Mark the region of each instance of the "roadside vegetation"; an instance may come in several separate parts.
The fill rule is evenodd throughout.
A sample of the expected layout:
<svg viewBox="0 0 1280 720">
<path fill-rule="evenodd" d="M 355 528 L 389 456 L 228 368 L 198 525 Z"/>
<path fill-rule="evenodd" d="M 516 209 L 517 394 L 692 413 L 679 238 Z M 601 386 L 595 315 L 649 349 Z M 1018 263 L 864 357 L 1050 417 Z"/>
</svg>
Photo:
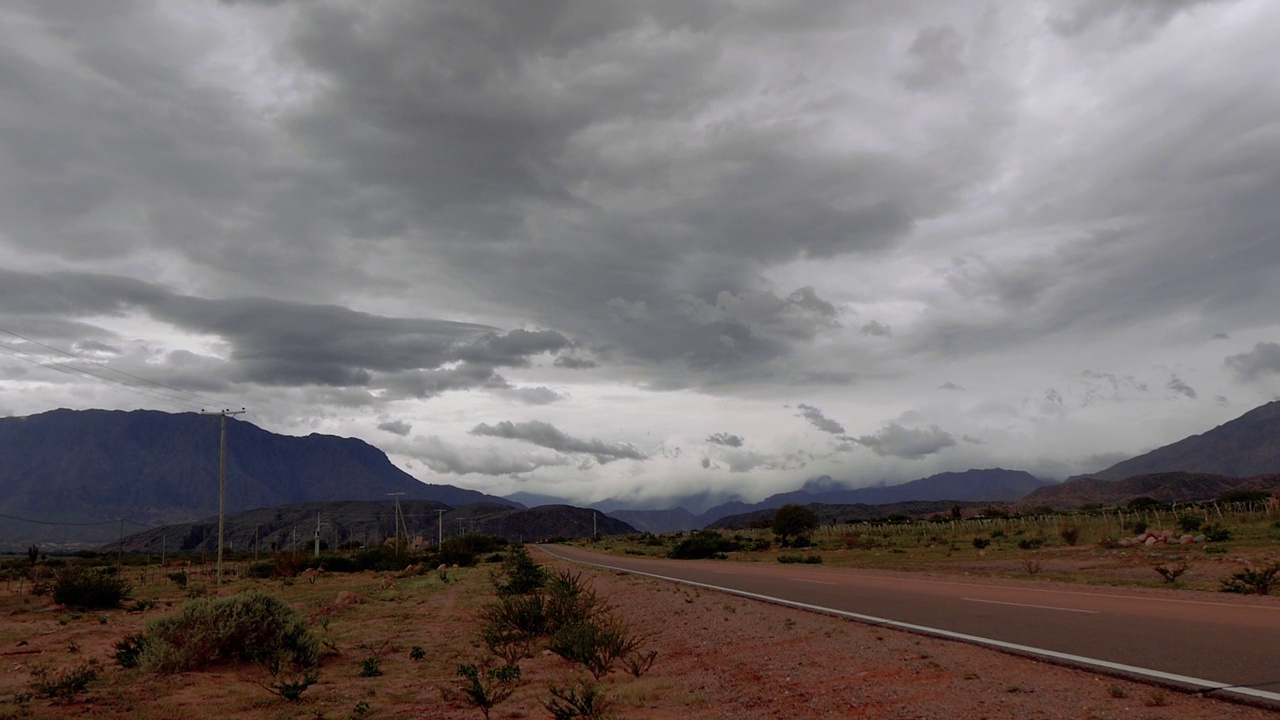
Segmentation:
<svg viewBox="0 0 1280 720">
<path fill-rule="evenodd" d="M 1096 583 L 1265 594 L 1280 591 L 1280 511 L 1264 498 L 1226 496 L 1211 502 L 1169 505 L 1141 497 L 1123 507 L 1092 507 L 1064 514 L 1047 508 L 1018 512 L 1000 504 L 962 513 L 958 506 L 950 513 L 919 518 L 892 516 L 873 521 L 841 524 L 806 507 L 789 505 L 746 528 L 658 534 L 650 533 L 575 541 L 593 549 L 624 555 L 751 562 L 803 563 L 847 567 L 945 572 Z"/>
</svg>

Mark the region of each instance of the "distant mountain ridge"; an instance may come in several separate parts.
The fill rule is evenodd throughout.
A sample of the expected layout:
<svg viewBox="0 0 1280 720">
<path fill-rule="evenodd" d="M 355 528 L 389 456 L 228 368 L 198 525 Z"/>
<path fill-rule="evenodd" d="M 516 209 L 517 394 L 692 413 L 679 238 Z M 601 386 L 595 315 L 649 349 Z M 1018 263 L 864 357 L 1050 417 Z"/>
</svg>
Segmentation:
<svg viewBox="0 0 1280 720">
<path fill-rule="evenodd" d="M 615 510 L 608 513 L 611 517 L 620 518 L 640 529 L 655 532 L 667 532 L 712 527 L 722 518 L 771 510 L 786 504 L 848 506 L 885 506 L 898 503 L 934 501 L 978 502 L 1010 502 L 1050 483 L 1025 472 L 1000 468 L 992 468 L 942 473 L 897 485 L 851 488 L 828 476 L 822 476 L 808 481 L 798 490 L 772 495 L 757 503 L 748 503 L 737 500 L 715 505 L 697 516 L 680 507 L 664 510 Z"/>
<path fill-rule="evenodd" d="M 1024 507 L 1042 506 L 1064 510 L 1093 505 L 1108 507 L 1124 505 L 1138 497 L 1148 497 L 1163 503 L 1208 501 L 1233 490 L 1254 490 L 1272 493 L 1280 492 L 1280 474 L 1267 474 L 1244 478 L 1202 473 L 1171 472 L 1136 476 L 1117 481 L 1091 477 L 1075 478 L 1058 485 L 1041 488 L 1022 498 L 1017 505 Z"/>
<path fill-rule="evenodd" d="M 315 502 L 257 509 L 228 515 L 225 519 L 224 537 L 229 549 L 243 550 L 311 552 L 317 535 L 330 549 L 351 540 L 362 545 L 375 545 L 396 534 L 395 502 L 385 499 L 378 501 Z M 404 533 L 429 543 L 470 532 L 501 536 L 513 541 L 536 541 L 552 537 L 590 537 L 594 532 L 603 536 L 634 533 L 635 528 L 593 510 L 561 505 L 549 505 L 531 509 L 484 501 L 455 507 L 431 500 L 401 500 Z M 217 518 L 209 518 L 152 529 L 123 538 L 124 552 L 216 552 Z M 115 550 L 120 544 L 113 542 L 102 545 L 102 550 Z"/>
<path fill-rule="evenodd" d="M 1105 480 L 1117 480 L 1137 476 L 1174 472 L 1211 474 L 1240 478 L 1280 472 L 1280 401 L 1271 401 L 1204 433 L 1191 436 L 1136 457 L 1123 461 L 1101 471 L 1078 477 L 1090 477 Z"/>
<path fill-rule="evenodd" d="M 0 417 L 0 513 L 66 523 L 123 518 L 142 523 L 157 524 L 196 520 L 216 514 L 218 505 L 219 418 L 192 413 L 174 414 L 156 411 L 60 410 L 24 417 Z M 227 470 L 226 503 L 228 512 L 323 500 L 384 500 L 389 492 L 403 492 L 406 499 L 434 500 L 452 506 L 485 501 L 516 507 L 516 502 L 453 486 L 424 484 L 393 465 L 382 451 L 360 440 L 317 434 L 301 437 L 278 435 L 231 417 L 227 421 Z M 5 525 L 5 535 L 22 529 Z"/>
</svg>

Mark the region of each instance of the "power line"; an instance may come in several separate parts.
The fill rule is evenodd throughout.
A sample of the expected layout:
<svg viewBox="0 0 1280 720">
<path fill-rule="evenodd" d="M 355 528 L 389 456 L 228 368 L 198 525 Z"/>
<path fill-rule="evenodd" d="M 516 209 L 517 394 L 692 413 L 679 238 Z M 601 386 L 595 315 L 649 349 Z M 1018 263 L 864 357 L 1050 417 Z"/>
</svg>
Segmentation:
<svg viewBox="0 0 1280 720">
<path fill-rule="evenodd" d="M 56 371 L 101 382 L 148 397 L 181 406 L 200 406 L 210 404 L 222 404 L 221 402 L 205 396 L 150 380 L 131 373 L 113 368 L 103 363 L 92 361 L 80 356 L 43 343 L 6 329 L 0 328 L 1 332 L 67 357 L 94 365 L 102 369 L 169 392 L 160 392 L 139 387 L 120 380 L 102 375 L 81 367 L 77 367 L 54 361 L 47 361 L 35 354 L 9 345 L 0 345 L 0 351 L 27 362 Z"/>
<path fill-rule="evenodd" d="M 0 327 L 0 331 L 49 350 L 78 360 L 90 362 L 104 369 L 153 386 L 185 395 L 208 403 L 219 404 L 220 401 L 200 395 L 200 394 L 163 384 L 110 366 L 100 362 L 91 361 L 84 357 L 41 342 Z"/>
<path fill-rule="evenodd" d="M 1 518 L 36 524 L 69 527 L 84 527 L 111 524 L 115 524 L 122 521 L 132 525 L 148 529 L 154 529 L 159 527 L 123 518 L 103 521 L 82 523 L 71 523 L 48 521 L 25 518 L 4 514 L 0 514 Z"/>
<path fill-rule="evenodd" d="M 90 379 L 110 385 L 179 407 L 190 407 L 195 404 L 186 399 L 147 391 L 117 380 L 101 376 L 86 370 L 72 367 L 62 363 L 41 360 L 38 356 L 6 345 L 0 345 L 0 351 L 34 365 L 84 379 Z"/>
</svg>

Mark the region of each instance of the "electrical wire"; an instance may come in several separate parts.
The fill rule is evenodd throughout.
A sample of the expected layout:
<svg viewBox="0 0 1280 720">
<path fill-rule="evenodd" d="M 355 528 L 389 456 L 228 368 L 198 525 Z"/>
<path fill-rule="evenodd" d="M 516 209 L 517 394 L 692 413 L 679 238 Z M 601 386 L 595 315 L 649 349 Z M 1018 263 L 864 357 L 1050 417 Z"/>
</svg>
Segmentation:
<svg viewBox="0 0 1280 720">
<path fill-rule="evenodd" d="M 44 361 L 35 354 L 7 345 L 0 345 L 0 350 L 18 358 L 37 365 L 69 374 L 90 378 L 149 397 L 181 406 L 201 407 L 208 406 L 224 406 L 224 402 L 195 393 L 170 386 L 124 371 L 113 368 L 103 363 L 91 361 L 83 357 L 41 342 L 4 328 L 0 328 L 0 332 L 10 335 L 24 341 L 81 362 L 87 362 L 102 369 L 169 392 L 162 392 L 146 389 L 81 368 L 54 361 Z"/>
<path fill-rule="evenodd" d="M 0 518 L 36 524 L 69 527 L 83 527 L 105 525 L 113 525 L 123 522 L 131 525 L 148 529 L 154 529 L 159 527 L 123 518 L 102 521 L 82 523 L 70 523 L 38 520 L 18 517 L 0 513 Z"/>
</svg>

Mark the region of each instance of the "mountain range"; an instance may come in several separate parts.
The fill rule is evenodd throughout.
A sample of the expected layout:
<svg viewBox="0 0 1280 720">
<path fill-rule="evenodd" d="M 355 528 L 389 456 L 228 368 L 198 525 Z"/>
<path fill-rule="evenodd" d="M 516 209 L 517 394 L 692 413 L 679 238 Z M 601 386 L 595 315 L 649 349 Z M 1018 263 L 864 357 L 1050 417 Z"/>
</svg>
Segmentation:
<svg viewBox="0 0 1280 720">
<path fill-rule="evenodd" d="M 142 526 L 201 521 L 217 514 L 219 417 L 196 414 L 172 414 L 154 411 L 56 410 L 26 417 L 0 418 L 0 548 L 93 533 L 101 544 Z M 1180 501 L 1211 498 L 1251 477 L 1280 473 L 1280 403 L 1270 402 L 1222 425 L 1057 486 L 1020 471 L 997 468 L 944 473 L 897 485 L 856 488 L 829 476 L 811 479 L 798 489 L 751 503 L 698 491 L 659 511 L 607 500 L 592 507 L 643 531 L 695 530 L 732 515 L 769 510 L 788 503 L 849 506 L 924 501 L 1031 503 L 1065 507 L 1122 501 L 1137 494 Z M 227 422 L 227 513 L 324 501 L 385 501 L 388 493 L 404 493 L 403 500 L 434 501 L 460 513 L 461 506 L 523 508 L 522 500 L 532 505 L 567 505 L 564 499 L 529 495 L 502 498 L 448 485 L 424 484 L 394 466 L 380 450 L 358 439 L 317 434 L 301 437 L 277 435 L 231 417 Z M 1272 488 L 1264 478 L 1253 483 L 1261 489 Z M 1125 478 L 1134 478 L 1128 486 L 1113 484 Z"/>
<path fill-rule="evenodd" d="M 0 515 L 0 546 L 46 541 L 51 537 L 83 536 L 92 528 L 103 541 L 117 538 L 116 519 L 125 519 L 129 528 L 192 521 L 217 515 L 220 418 L 196 413 L 173 414 L 155 411 L 56 410 L 32 416 L 0 418 Z M 226 512 L 324 500 L 387 500 L 387 493 L 400 492 L 405 499 L 432 500 L 452 506 L 486 501 L 519 508 L 514 501 L 448 485 L 426 485 L 394 466 L 382 451 L 360 440 L 317 434 L 301 437 L 277 435 L 235 418 L 227 418 Z"/>
<path fill-rule="evenodd" d="M 230 514 L 224 518 L 224 539 L 229 549 L 260 549 L 264 552 L 279 549 L 310 550 L 317 536 L 330 548 L 352 540 L 366 546 L 380 542 L 397 534 L 396 502 L 384 499 L 377 501 L 337 501 L 294 504 Z M 501 536 L 513 541 L 533 541 L 555 536 L 582 537 L 634 533 L 635 528 L 590 509 L 562 506 L 545 506 L 529 509 L 489 501 L 453 507 L 431 500 L 401 500 L 399 532 L 431 542 L 469 532 Z M 198 521 L 150 529 L 102 546 L 107 552 L 122 547 L 125 552 L 215 552 L 217 547 L 217 518 L 211 517 Z"/>
</svg>

